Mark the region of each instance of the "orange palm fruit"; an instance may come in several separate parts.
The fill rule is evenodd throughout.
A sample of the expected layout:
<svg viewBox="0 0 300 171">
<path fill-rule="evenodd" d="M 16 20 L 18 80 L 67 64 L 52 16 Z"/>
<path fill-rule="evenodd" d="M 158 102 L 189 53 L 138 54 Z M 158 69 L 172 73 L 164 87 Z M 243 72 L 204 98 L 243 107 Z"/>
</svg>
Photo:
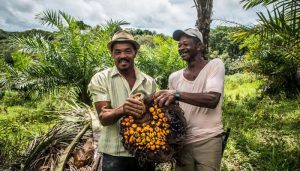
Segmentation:
<svg viewBox="0 0 300 171">
<path fill-rule="evenodd" d="M 154 107 L 150 107 L 149 110 L 149 112 L 152 112 L 150 113 L 154 112 Z"/>
</svg>

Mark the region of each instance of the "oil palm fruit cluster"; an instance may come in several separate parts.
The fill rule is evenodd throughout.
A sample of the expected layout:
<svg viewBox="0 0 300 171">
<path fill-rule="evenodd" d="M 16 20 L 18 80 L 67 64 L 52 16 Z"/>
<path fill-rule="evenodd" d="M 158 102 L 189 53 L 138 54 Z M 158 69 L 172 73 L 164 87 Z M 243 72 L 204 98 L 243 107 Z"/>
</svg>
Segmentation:
<svg viewBox="0 0 300 171">
<path fill-rule="evenodd" d="M 136 120 L 130 115 L 123 117 L 120 123 L 121 125 L 121 129 L 120 133 L 123 138 L 122 141 L 125 148 L 132 154 L 142 161 L 146 161 L 163 162 L 172 160 L 173 155 L 180 149 L 186 130 L 186 122 L 183 116 L 183 112 L 178 105 L 174 104 L 167 107 L 160 108 L 152 102 L 145 108 L 147 109 L 144 115 L 149 118 L 147 121 L 141 123 Z"/>
</svg>

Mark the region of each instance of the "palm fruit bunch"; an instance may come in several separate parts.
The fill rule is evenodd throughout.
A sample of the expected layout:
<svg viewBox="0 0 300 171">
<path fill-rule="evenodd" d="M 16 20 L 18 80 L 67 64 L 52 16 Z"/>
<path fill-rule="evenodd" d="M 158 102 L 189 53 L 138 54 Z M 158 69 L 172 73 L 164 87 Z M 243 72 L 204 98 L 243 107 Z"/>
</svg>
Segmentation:
<svg viewBox="0 0 300 171">
<path fill-rule="evenodd" d="M 121 127 L 120 132 L 121 136 L 123 137 L 122 142 L 124 146 L 130 153 L 136 157 L 141 161 L 149 161 L 158 163 L 170 161 L 172 160 L 176 152 L 177 152 L 181 149 L 183 140 L 186 133 L 186 121 L 183 115 L 184 114 L 178 104 L 172 104 L 161 108 L 152 101 L 146 105 L 146 111 L 144 114 L 144 118 L 148 118 L 145 121 L 141 122 L 130 115 L 126 116 L 122 118 L 120 123 Z"/>
</svg>

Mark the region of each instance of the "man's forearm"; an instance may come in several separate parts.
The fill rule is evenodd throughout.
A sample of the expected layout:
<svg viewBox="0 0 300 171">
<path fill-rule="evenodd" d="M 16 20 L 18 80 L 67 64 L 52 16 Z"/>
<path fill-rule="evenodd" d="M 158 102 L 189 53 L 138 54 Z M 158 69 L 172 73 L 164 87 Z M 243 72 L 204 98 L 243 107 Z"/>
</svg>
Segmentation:
<svg viewBox="0 0 300 171">
<path fill-rule="evenodd" d="M 123 106 L 120 106 L 120 107 L 113 109 L 103 109 L 99 114 L 99 118 L 102 125 L 105 126 L 110 125 L 115 123 L 124 115 L 123 110 Z"/>
<path fill-rule="evenodd" d="M 180 101 L 186 103 L 200 107 L 210 108 L 212 109 L 216 108 L 219 102 L 221 94 L 219 93 L 214 93 L 216 92 L 210 93 L 193 93 L 181 92 L 180 95 Z"/>
</svg>

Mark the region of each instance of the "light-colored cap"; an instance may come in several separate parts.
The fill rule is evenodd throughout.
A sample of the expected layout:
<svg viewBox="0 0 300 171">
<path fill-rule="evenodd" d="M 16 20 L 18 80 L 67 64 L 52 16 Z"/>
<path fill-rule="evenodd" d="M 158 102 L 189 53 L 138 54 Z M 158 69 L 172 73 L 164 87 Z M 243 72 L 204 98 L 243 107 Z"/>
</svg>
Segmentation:
<svg viewBox="0 0 300 171">
<path fill-rule="evenodd" d="M 189 37 L 194 37 L 198 38 L 203 44 L 203 38 L 202 33 L 197 29 L 189 28 L 185 30 L 175 30 L 173 33 L 173 38 L 174 40 L 179 41 L 181 37 L 181 36 L 186 35 L 191 36 Z"/>
<path fill-rule="evenodd" d="M 108 48 L 111 52 L 112 50 L 112 45 L 116 42 L 127 42 L 131 43 L 135 46 L 136 50 L 138 50 L 140 46 L 138 42 L 135 41 L 133 35 L 128 32 L 124 30 L 122 30 L 117 32 L 113 35 L 113 36 L 111 40 L 107 45 Z"/>
</svg>

